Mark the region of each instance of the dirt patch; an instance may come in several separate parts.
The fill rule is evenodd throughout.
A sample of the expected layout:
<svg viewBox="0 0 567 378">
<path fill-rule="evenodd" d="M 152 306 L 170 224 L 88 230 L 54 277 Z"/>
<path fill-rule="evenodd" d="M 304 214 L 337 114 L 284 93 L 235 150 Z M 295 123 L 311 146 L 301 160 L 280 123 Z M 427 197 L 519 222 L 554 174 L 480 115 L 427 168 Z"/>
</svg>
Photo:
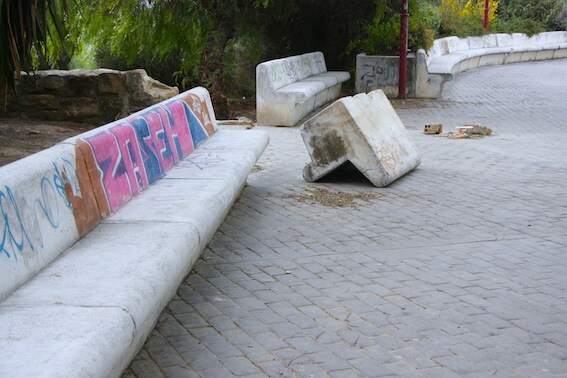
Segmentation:
<svg viewBox="0 0 567 378">
<path fill-rule="evenodd" d="M 228 99 L 229 114 L 229 118 L 233 120 L 241 119 L 245 118 L 253 122 L 256 122 L 256 101 L 254 97 L 250 98 L 245 97 L 237 99 Z"/>
<path fill-rule="evenodd" d="M 379 196 L 375 194 L 357 193 L 355 194 L 338 191 L 333 191 L 323 188 L 316 188 L 314 189 L 309 189 L 307 194 L 301 194 L 299 193 L 282 196 L 282 198 L 291 198 L 300 202 L 311 203 L 318 203 L 324 206 L 333 207 L 348 207 L 355 208 L 361 205 L 360 201 L 369 202 Z"/>
<path fill-rule="evenodd" d="M 428 101 L 423 99 L 403 99 L 405 100 L 397 99 L 389 99 L 390 102 L 395 109 L 416 109 L 427 108 L 428 106 Z"/>
<path fill-rule="evenodd" d="M 66 122 L 52 122 L 32 120 L 27 120 L 16 118 L 0 118 L 0 166 L 2 166 L 32 154 L 48 148 L 66 139 L 87 131 L 95 127 L 94 125 Z"/>
</svg>

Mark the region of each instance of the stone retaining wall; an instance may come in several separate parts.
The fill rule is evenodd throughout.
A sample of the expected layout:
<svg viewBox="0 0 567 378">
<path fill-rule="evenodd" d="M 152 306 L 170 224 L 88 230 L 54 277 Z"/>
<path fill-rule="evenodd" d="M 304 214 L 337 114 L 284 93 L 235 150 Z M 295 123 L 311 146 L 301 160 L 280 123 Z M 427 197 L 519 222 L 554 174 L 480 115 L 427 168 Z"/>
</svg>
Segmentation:
<svg viewBox="0 0 567 378">
<path fill-rule="evenodd" d="M 96 70 L 72 70 L 68 71 L 58 70 L 37 71 L 29 74 L 23 74 L 17 86 L 17 95 L 11 94 L 8 97 L 7 109 L 9 113 L 23 115 L 27 117 L 45 120 L 86 122 L 96 124 L 107 123 L 123 117 L 174 96 L 180 93 L 176 87 L 170 87 L 148 76 L 144 69 L 121 71 L 104 69 Z M 4 107 L 4 96 L 0 95 L 1 103 Z"/>
</svg>

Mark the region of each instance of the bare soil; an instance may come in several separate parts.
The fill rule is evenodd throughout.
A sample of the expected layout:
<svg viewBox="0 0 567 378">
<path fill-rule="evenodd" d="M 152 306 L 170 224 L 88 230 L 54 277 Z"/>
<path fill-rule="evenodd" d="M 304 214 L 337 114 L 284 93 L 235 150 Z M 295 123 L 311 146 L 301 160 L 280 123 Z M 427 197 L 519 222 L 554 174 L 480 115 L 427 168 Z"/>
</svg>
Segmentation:
<svg viewBox="0 0 567 378">
<path fill-rule="evenodd" d="M 378 194 L 354 193 L 348 193 L 340 191 L 329 190 L 324 188 L 316 188 L 312 189 L 308 189 L 308 194 L 297 193 L 283 196 L 283 198 L 293 198 L 300 202 L 313 203 L 318 203 L 324 206 L 333 207 L 350 207 L 355 208 L 361 205 L 360 201 L 368 202 L 376 198 Z"/>
<path fill-rule="evenodd" d="M 0 166 L 7 164 L 52 146 L 66 139 L 89 130 L 96 127 L 95 125 L 66 122 L 55 122 L 32 120 L 27 120 L 19 118 L 10 118 L 0 117 Z"/>
</svg>

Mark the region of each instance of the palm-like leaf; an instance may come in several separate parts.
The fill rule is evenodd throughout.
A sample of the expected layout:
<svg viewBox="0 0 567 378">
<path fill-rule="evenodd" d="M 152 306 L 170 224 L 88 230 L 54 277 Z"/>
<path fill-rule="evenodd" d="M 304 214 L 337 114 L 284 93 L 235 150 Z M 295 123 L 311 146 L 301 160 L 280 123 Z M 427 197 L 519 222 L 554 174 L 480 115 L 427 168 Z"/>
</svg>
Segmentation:
<svg viewBox="0 0 567 378">
<path fill-rule="evenodd" d="M 63 11 L 66 7 L 65 0 L 0 0 L 0 83 L 4 83 L 14 89 L 16 77 L 17 79 L 21 71 L 32 69 L 32 51 L 35 47 L 39 52 L 43 51 L 48 34 L 49 26 L 48 22 L 52 21 L 59 37 L 64 37 L 63 20 Z"/>
</svg>

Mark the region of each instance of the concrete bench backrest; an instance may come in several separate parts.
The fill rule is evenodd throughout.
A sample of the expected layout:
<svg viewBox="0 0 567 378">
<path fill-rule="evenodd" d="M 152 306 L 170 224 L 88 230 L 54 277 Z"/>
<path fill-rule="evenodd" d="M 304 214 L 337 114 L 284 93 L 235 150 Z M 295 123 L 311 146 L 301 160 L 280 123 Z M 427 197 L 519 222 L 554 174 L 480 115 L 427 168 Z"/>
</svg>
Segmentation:
<svg viewBox="0 0 567 378">
<path fill-rule="evenodd" d="M 427 64 L 430 64 L 432 60 L 440 56 L 444 55 L 448 53 L 445 38 L 440 38 L 442 39 L 436 39 L 433 44 L 431 48 L 427 51 L 427 58 L 426 60 Z"/>
<path fill-rule="evenodd" d="M 496 34 L 497 43 L 499 47 L 513 47 L 514 45 L 514 41 L 513 36 L 514 35 L 510 34 L 498 33 L 500 34 Z"/>
<path fill-rule="evenodd" d="M 76 242 L 93 228 L 103 219 L 114 213 L 127 201 L 164 176 L 167 171 L 216 131 L 217 125 L 209 94 L 205 88 L 195 88 L 189 91 L 120 120 L 67 140 L 53 147 L 0 168 L 0 210 L 2 214 L 0 221 L 0 301 L 7 295 Z"/>
<path fill-rule="evenodd" d="M 539 35 L 545 38 L 546 43 L 552 44 L 553 43 L 557 43 L 561 44 L 563 43 L 567 43 L 567 31 L 558 31 L 556 32 L 548 32 L 540 33 Z"/>
<path fill-rule="evenodd" d="M 447 37 L 446 39 L 447 53 L 452 53 L 464 50 L 467 50 L 469 47 L 467 41 L 463 39 L 456 37 Z"/>
<path fill-rule="evenodd" d="M 461 38 L 453 36 L 434 40 L 433 46 L 427 52 L 427 64 L 431 63 L 432 60 L 440 56 L 467 50 L 492 48 L 501 47 L 517 47 L 540 46 L 548 44 L 560 44 L 567 43 L 567 32 L 562 31 L 556 32 L 547 32 L 534 35 L 530 37 L 522 33 L 506 34 L 490 34 L 482 36 L 476 36 Z"/>
<path fill-rule="evenodd" d="M 278 59 L 259 64 L 257 70 L 266 70 L 268 74 L 267 77 L 272 90 L 276 90 L 287 85 L 317 74 L 327 71 L 323 54 L 320 52 L 314 52 L 301 55 Z"/>
</svg>

